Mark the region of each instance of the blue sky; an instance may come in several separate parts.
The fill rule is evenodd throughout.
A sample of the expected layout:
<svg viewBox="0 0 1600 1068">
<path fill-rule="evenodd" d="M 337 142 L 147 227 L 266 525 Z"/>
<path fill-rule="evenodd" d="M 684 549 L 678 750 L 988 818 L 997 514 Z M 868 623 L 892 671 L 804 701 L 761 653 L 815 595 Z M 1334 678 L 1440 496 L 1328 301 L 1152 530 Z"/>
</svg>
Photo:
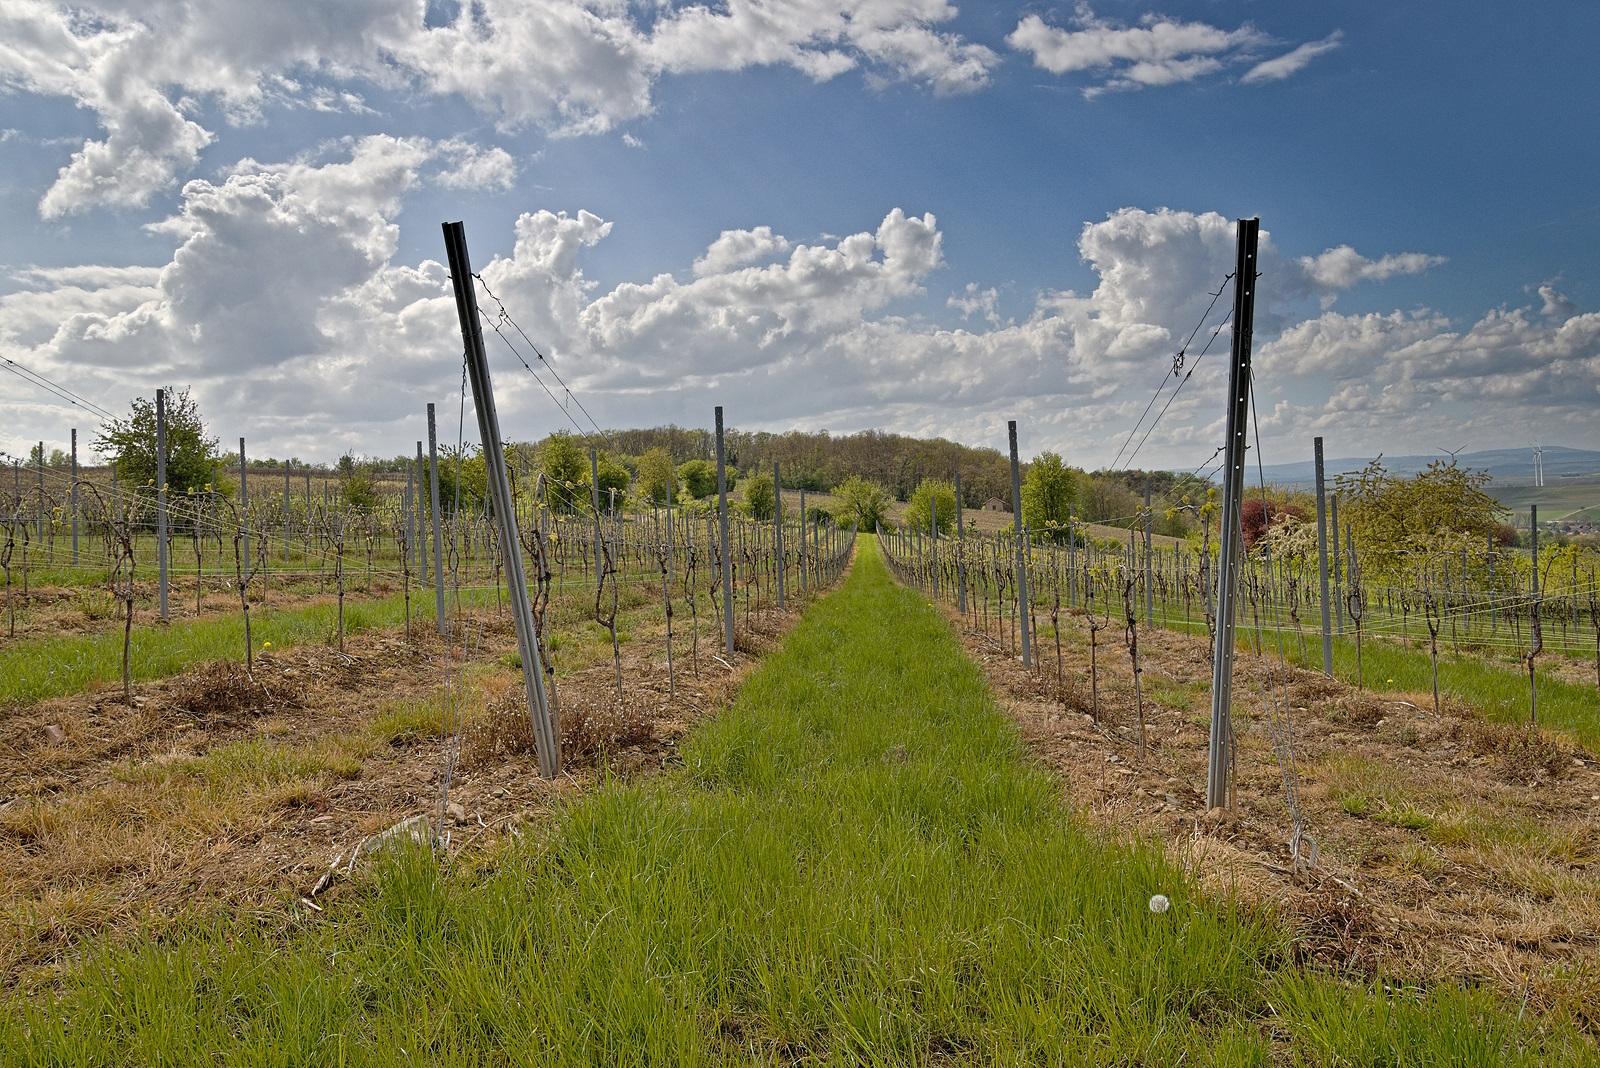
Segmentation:
<svg viewBox="0 0 1600 1068">
<path fill-rule="evenodd" d="M 1333 455 L 1548 443 L 1600 448 L 1600 184 L 1600 78 L 1588 53 L 1600 35 L 1600 7 L 1589 3 L 1276 5 L 1260 3 L 945 4 L 942 0 L 794 0 L 713 4 L 484 0 L 475 8 L 385 0 L 87 4 L 0 0 L 0 354 L 116 411 L 160 384 L 191 385 L 224 441 L 246 435 L 254 452 L 315 458 L 405 451 L 428 401 L 454 408 L 460 344 L 442 268 L 441 220 L 464 218 L 476 266 L 602 425 L 707 424 L 717 402 L 741 428 L 895 429 L 999 446 L 1007 418 L 1019 419 L 1027 452 L 1049 447 L 1090 468 L 1112 461 L 1232 261 L 1232 219 L 1258 213 L 1269 236 L 1256 336 L 1258 401 L 1268 462 L 1295 461 L 1321 433 Z M 1138 465 L 1194 467 L 1218 444 L 1226 330 L 1137 456 Z M 0 449 L 90 425 L 40 389 L 0 375 Z M 490 347 L 510 435 L 533 438 L 568 422 L 507 350 Z"/>
</svg>

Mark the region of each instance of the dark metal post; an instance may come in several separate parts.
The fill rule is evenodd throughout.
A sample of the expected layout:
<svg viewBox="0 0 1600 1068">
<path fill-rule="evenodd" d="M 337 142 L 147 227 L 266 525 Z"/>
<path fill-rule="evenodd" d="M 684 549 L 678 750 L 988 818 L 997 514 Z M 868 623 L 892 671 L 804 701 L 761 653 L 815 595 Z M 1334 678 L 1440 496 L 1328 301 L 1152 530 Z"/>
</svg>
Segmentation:
<svg viewBox="0 0 1600 1068">
<path fill-rule="evenodd" d="M 1332 533 L 1332 569 L 1333 613 L 1335 633 L 1343 636 L 1344 606 L 1342 602 L 1342 555 L 1339 551 L 1339 528 L 1337 502 L 1338 498 L 1336 493 L 1328 496 L 1329 516 L 1329 526 Z"/>
<path fill-rule="evenodd" d="M 250 571 L 250 549 L 248 525 L 248 504 L 246 478 L 246 463 L 245 440 L 242 436 L 239 441 L 240 483 L 239 489 L 243 561 L 243 574 L 248 576 Z"/>
<path fill-rule="evenodd" d="M 438 474 L 435 408 L 434 403 L 428 403 L 427 408 L 428 439 L 429 447 L 429 470 L 434 568 L 434 579 L 436 598 L 436 621 L 438 631 L 442 637 L 447 633 L 447 629 L 443 587 L 440 492 Z"/>
<path fill-rule="evenodd" d="M 964 499 L 962 495 L 960 475 L 958 471 L 955 475 L 956 517 L 957 543 L 956 550 L 956 566 L 958 590 L 958 610 L 964 614 L 966 610 L 966 599 L 964 565 Z"/>
<path fill-rule="evenodd" d="M 1025 669 L 1031 668 L 1032 662 L 1029 613 L 1030 599 L 1028 576 L 1028 560 L 1026 532 L 1023 521 L 1016 421 L 1009 420 L 1008 427 L 1015 542 L 1021 642 L 1023 662 Z"/>
<path fill-rule="evenodd" d="M 472 271 L 462 224 L 458 222 L 442 225 L 479 425 L 495 519 L 500 526 L 513 612 L 540 769 L 545 778 L 554 778 L 560 771 L 560 742 L 548 705 L 539 650 L 527 588 L 492 387 L 481 331 Z"/>
<path fill-rule="evenodd" d="M 419 492 L 417 499 L 416 518 L 416 540 L 418 547 L 418 559 L 420 582 L 425 585 L 428 577 L 428 559 L 426 529 L 429 495 L 426 487 L 427 471 L 424 460 L 423 445 L 420 440 L 416 442 L 416 473 Z"/>
<path fill-rule="evenodd" d="M 721 565 L 724 607 L 725 651 L 731 657 L 734 652 L 734 633 L 732 583 L 725 457 L 723 410 L 721 406 L 715 406 L 715 426 L 721 557 Z"/>
<path fill-rule="evenodd" d="M 1144 568 L 1145 590 L 1145 622 L 1147 628 L 1153 627 L 1153 576 L 1152 553 L 1152 498 L 1150 480 L 1146 477 L 1144 485 L 1145 508 L 1144 523 L 1144 542 L 1145 564 Z"/>
<path fill-rule="evenodd" d="M 1531 594 L 1531 637 L 1530 652 L 1527 658 L 1530 684 L 1530 724 L 1537 727 L 1537 688 L 1535 670 L 1535 658 L 1542 649 L 1542 636 L 1540 616 L 1539 571 L 1539 547 L 1537 513 L 1537 505 L 1530 505 L 1530 520 L 1532 563 Z"/>
<path fill-rule="evenodd" d="M 774 511 L 775 553 L 777 576 L 777 598 L 780 611 L 785 609 L 785 590 L 782 505 L 781 498 L 780 464 L 775 461 L 773 474 L 774 486 Z"/>
<path fill-rule="evenodd" d="M 157 476 L 158 595 L 159 612 L 162 620 L 169 619 L 168 588 L 167 502 L 165 389 L 157 389 L 156 394 L 157 434 L 156 450 Z"/>
<path fill-rule="evenodd" d="M 591 483 L 592 508 L 594 515 L 594 558 L 597 587 L 602 580 L 603 560 L 601 522 L 598 480 L 598 451 L 591 448 L 591 462 L 592 466 Z"/>
<path fill-rule="evenodd" d="M 938 558 L 937 497 L 936 492 L 930 491 L 930 532 L 932 565 L 929 572 L 932 598 L 936 601 L 938 597 Z"/>
<path fill-rule="evenodd" d="M 1495 553 L 1494 536 L 1491 531 L 1487 536 L 1486 557 L 1488 584 L 1488 594 L 1489 614 L 1491 622 L 1491 635 L 1497 635 L 1497 625 L 1496 596 L 1494 584 L 1494 575 Z"/>
<path fill-rule="evenodd" d="M 800 494 L 799 541 L 797 556 L 802 602 L 806 596 L 807 581 L 805 555 L 806 541 L 806 532 L 805 527 L 806 519 L 805 496 L 805 490 L 802 486 Z"/>
<path fill-rule="evenodd" d="M 1314 437 L 1314 459 L 1321 607 L 1321 626 L 1324 672 L 1331 676 L 1333 672 L 1333 664 L 1330 591 L 1324 465 L 1324 450 L 1323 437 Z"/>
<path fill-rule="evenodd" d="M 77 448 L 77 428 L 72 428 L 71 433 L 71 474 L 70 497 L 72 553 L 72 563 L 75 568 L 79 562 L 79 524 L 78 520 L 79 506 Z"/>
<path fill-rule="evenodd" d="M 282 556 L 286 567 L 289 559 L 289 533 L 290 521 L 291 477 L 292 461 L 285 458 L 284 467 L 284 490 L 282 510 L 283 541 Z"/>
<path fill-rule="evenodd" d="M 1234 650 L 1235 606 L 1239 557 L 1243 547 L 1240 529 L 1251 369 L 1250 365 L 1259 229 L 1259 219 L 1239 219 L 1237 237 L 1232 347 L 1228 386 L 1222 516 L 1219 537 L 1219 562 L 1217 618 L 1213 663 L 1213 696 L 1209 746 L 1208 809 L 1226 805 L 1231 744 L 1231 685 Z"/>
</svg>

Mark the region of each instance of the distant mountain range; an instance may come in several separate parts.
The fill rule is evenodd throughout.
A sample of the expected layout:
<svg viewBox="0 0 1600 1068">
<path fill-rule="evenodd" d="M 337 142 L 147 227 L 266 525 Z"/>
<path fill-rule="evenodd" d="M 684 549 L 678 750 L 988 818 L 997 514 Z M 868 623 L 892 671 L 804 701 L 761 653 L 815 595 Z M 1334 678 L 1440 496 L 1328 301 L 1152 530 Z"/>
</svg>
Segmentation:
<svg viewBox="0 0 1600 1068">
<path fill-rule="evenodd" d="M 1534 459 L 1531 447 L 1511 449 L 1498 449 L 1458 454 L 1457 461 L 1463 468 L 1485 470 L 1497 481 L 1517 480 L 1531 482 L 1534 476 Z M 1560 479 L 1600 475 L 1600 451 L 1547 446 L 1543 450 L 1543 466 L 1547 486 Z M 1266 481 L 1282 485 L 1312 485 L 1315 477 L 1313 460 L 1309 458 L 1300 462 L 1264 466 Z M 1441 452 L 1430 455 L 1384 456 L 1381 461 L 1390 473 L 1403 476 L 1415 475 L 1436 460 L 1449 460 L 1448 456 Z M 1324 459 L 1325 478 L 1330 480 L 1339 473 L 1360 471 L 1372 458 L 1342 457 Z"/>
</svg>

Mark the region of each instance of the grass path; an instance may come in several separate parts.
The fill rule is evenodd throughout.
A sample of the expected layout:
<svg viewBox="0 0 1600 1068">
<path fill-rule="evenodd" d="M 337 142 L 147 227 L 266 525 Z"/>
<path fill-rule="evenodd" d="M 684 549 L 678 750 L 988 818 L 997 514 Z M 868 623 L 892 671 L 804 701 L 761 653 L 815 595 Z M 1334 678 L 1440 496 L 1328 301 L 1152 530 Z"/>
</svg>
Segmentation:
<svg viewBox="0 0 1600 1068">
<path fill-rule="evenodd" d="M 1472 992 L 1386 995 L 1285 969 L 1286 948 L 1270 925 L 1198 898 L 1153 850 L 1090 840 L 1061 805 L 1055 784 L 1025 761 L 1017 739 L 941 618 L 913 593 L 894 586 L 866 537 L 854 571 L 841 590 L 819 602 L 720 715 L 683 743 L 684 766 L 647 783 L 607 785 L 574 804 L 544 840 L 508 848 L 488 871 L 441 874 L 433 858 L 411 854 L 384 867 L 361 902 L 286 935 L 255 932 L 244 921 L 98 955 L 51 1001 L 0 1010 L 0 1064 L 934 1064 L 1586 1064 L 1593 1047 Z M 1156 892 L 1172 902 L 1162 915 L 1147 907 Z"/>
</svg>

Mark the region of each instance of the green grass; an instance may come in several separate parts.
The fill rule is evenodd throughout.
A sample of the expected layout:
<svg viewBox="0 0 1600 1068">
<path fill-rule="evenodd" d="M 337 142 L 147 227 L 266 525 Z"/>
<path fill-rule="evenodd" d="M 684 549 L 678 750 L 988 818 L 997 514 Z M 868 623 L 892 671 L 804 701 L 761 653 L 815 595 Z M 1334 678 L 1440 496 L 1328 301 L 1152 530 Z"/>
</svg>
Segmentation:
<svg viewBox="0 0 1600 1068">
<path fill-rule="evenodd" d="M 1451 695 L 1482 711 L 1489 719 L 1518 725 L 1529 721 L 1530 691 L 1525 667 L 1520 670 L 1469 656 L 1458 656 L 1441 649 L 1438 668 L 1441 697 Z M 1594 686 L 1570 683 L 1538 672 L 1539 725 L 1564 731 L 1588 749 L 1600 749 L 1600 697 Z M 1367 690 L 1432 694 L 1432 671 L 1429 654 L 1386 640 L 1364 641 L 1361 653 L 1362 675 Z M 1353 686 L 1357 681 L 1356 652 L 1354 638 L 1334 638 L 1334 675 Z M 1322 669 L 1320 635 L 1307 643 L 1307 655 L 1302 658 L 1298 641 L 1291 641 L 1286 632 L 1284 647 L 1290 660 L 1300 666 Z M 1276 636 L 1267 636 L 1268 650 L 1275 648 Z"/>
<path fill-rule="evenodd" d="M 0 652 L 0 702 L 29 702 L 85 690 L 96 684 L 121 685 L 122 634 L 120 629 L 99 634 L 26 640 Z M 174 676 L 200 660 L 244 660 L 244 626 L 241 614 L 197 620 L 176 620 L 164 628 L 136 620 L 130 643 L 131 674 L 135 682 Z M 273 649 L 285 649 L 298 644 L 333 642 L 336 632 L 337 607 L 332 604 L 282 610 L 252 610 L 251 633 L 257 654 L 270 642 Z M 401 626 L 406 614 L 403 594 L 368 600 L 347 600 L 345 612 L 346 635 Z M 412 625 L 431 625 L 434 598 L 413 593 L 411 600 Z"/>
<path fill-rule="evenodd" d="M 1019 740 L 938 614 L 890 581 L 866 538 L 854 574 L 840 591 L 818 603 L 722 714 L 683 742 L 684 767 L 641 785 L 604 784 L 570 806 L 545 838 L 506 848 L 487 871 L 442 873 L 432 857 L 413 852 L 386 863 L 359 902 L 287 935 L 224 919 L 163 940 L 97 950 L 49 999 L 0 1007 L 0 1064 L 868 1064 L 1265 1065 L 1287 1049 L 1301 1064 L 1514 1065 L 1595 1063 L 1592 1045 L 1477 992 L 1387 993 L 1281 967 L 1287 946 L 1267 922 L 1196 894 L 1155 849 L 1088 837 L 1059 800 L 1057 784 L 1026 762 Z M 1157 891 L 1172 899 L 1165 915 L 1146 907 Z"/>
<path fill-rule="evenodd" d="M 361 776 L 360 743 L 354 739 L 328 739 L 307 748 L 253 737 L 214 748 L 200 755 L 169 762 L 130 764 L 115 769 L 115 776 L 123 782 L 170 784 L 179 780 L 200 782 L 214 788 L 269 787 L 325 773 L 339 779 L 352 779 Z"/>
<path fill-rule="evenodd" d="M 1526 668 L 1479 656 L 1453 654 L 1440 642 L 1439 681 L 1441 696 L 1455 696 L 1497 722 L 1520 724 L 1529 721 L 1530 697 Z M 1600 693 L 1592 684 L 1574 684 L 1537 669 L 1539 725 L 1566 732 L 1589 750 L 1600 750 Z M 1361 677 L 1367 690 L 1382 693 L 1432 693 L 1432 675 L 1428 652 L 1392 638 L 1367 639 L 1362 643 Z M 1282 631 L 1283 649 L 1291 663 L 1319 671 L 1322 666 L 1320 632 L 1314 620 L 1304 625 L 1304 655 L 1300 635 L 1286 624 Z M 1348 633 L 1333 639 L 1334 676 L 1351 685 L 1358 683 L 1355 636 Z M 1203 618 L 1186 624 L 1181 612 L 1164 614 L 1158 603 L 1155 616 L 1158 627 L 1201 636 L 1206 634 Z M 1241 652 L 1254 647 L 1255 627 L 1241 624 L 1236 631 Z M 1264 624 L 1261 635 L 1267 654 L 1276 656 L 1278 631 Z M 1546 664 L 1559 654 L 1548 654 Z M 1039 649 L 1045 653 L 1043 637 Z"/>
</svg>

